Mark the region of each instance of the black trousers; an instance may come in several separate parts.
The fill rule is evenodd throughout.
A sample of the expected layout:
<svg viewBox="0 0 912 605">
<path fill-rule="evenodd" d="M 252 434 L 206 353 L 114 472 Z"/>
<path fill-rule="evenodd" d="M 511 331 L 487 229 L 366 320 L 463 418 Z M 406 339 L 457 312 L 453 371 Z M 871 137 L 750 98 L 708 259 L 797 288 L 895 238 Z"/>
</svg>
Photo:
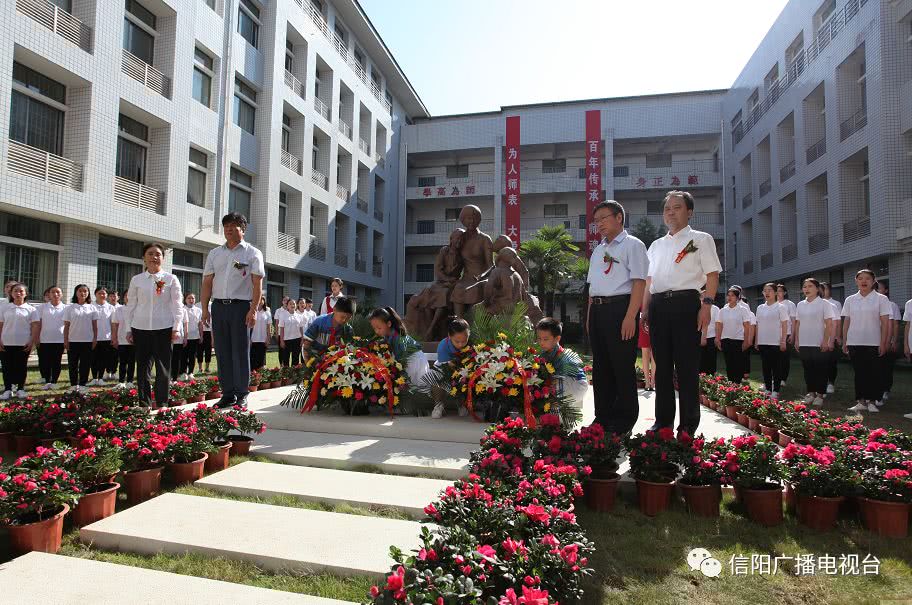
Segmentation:
<svg viewBox="0 0 912 605">
<path fill-rule="evenodd" d="M 743 351 L 743 367 L 742 365 L 743 372 L 742 376 L 749 376 L 751 371 L 751 358 L 752 348 L 748 346 L 748 350 Z"/>
<path fill-rule="evenodd" d="M 791 358 L 793 347 L 791 344 L 787 344 L 786 351 L 781 353 L 780 358 L 780 380 L 783 382 L 787 380 L 790 374 Z"/>
<path fill-rule="evenodd" d="M 898 357 L 897 353 L 888 350 L 883 357 L 880 357 L 880 368 L 881 372 L 880 377 L 880 385 L 884 393 L 892 390 L 894 379 L 894 375 L 895 363 Z"/>
<path fill-rule="evenodd" d="M 679 427 L 693 435 L 700 423 L 700 408 L 698 400 L 698 369 L 701 333 L 697 329 L 697 320 L 701 305 L 698 295 L 695 290 L 693 296 L 679 296 L 667 298 L 655 294 L 651 297 L 649 311 L 650 335 L 657 369 L 656 384 L 656 424 L 661 427 L 672 427 L 675 416 L 675 400 L 674 377 L 676 373 L 678 384 L 680 415 Z"/>
<path fill-rule="evenodd" d="M 630 296 L 624 296 L 607 304 L 591 305 L 589 309 L 589 335 L 593 356 L 593 381 L 595 416 L 597 422 L 605 428 L 606 432 L 622 434 L 632 429 L 638 418 L 639 412 L 636 383 L 636 351 L 639 325 L 630 340 L 621 340 L 621 327 L 630 302 Z"/>
<path fill-rule="evenodd" d="M 266 365 L 266 346 L 265 342 L 252 342 L 250 352 L 250 362 L 252 370 L 258 370 Z"/>
<path fill-rule="evenodd" d="M 19 390 L 24 390 L 27 377 L 27 364 L 29 353 L 24 350 L 24 346 L 6 345 L 4 349 L 2 357 L 2 372 L 4 383 L 4 390 L 11 391 L 14 385 Z"/>
<path fill-rule="evenodd" d="M 289 341 L 285 340 L 285 346 L 279 345 L 278 350 L 278 355 L 279 363 L 280 367 L 287 367 L 289 364 L 289 359 L 291 354 L 291 350 L 289 347 Z"/>
<path fill-rule="evenodd" d="M 134 345 L 127 344 L 118 346 L 119 370 L 118 378 L 121 383 L 133 383 L 136 364 Z"/>
<path fill-rule="evenodd" d="M 171 375 L 175 380 L 181 373 L 182 375 L 185 362 L 184 356 L 185 354 L 185 348 L 182 342 L 180 343 L 172 343 L 171 371 Z"/>
<path fill-rule="evenodd" d="M 115 356 L 115 350 L 110 341 L 97 341 L 92 364 L 92 377 L 95 379 L 101 379 L 108 370 L 111 364 L 111 358 Z"/>
<path fill-rule="evenodd" d="M 170 382 L 170 371 L 172 355 L 171 339 L 172 329 L 169 327 L 158 330 L 148 330 L 132 329 L 136 361 L 137 383 L 140 399 L 147 406 L 152 407 L 152 368 L 154 363 L 156 373 L 154 390 L 156 407 L 162 407 L 167 406 L 169 400 Z"/>
<path fill-rule="evenodd" d="M 184 365 L 181 369 L 182 373 L 193 374 L 195 367 L 197 356 L 197 350 L 200 343 L 200 339 L 188 339 L 185 346 Z"/>
<path fill-rule="evenodd" d="M 64 348 L 62 343 L 40 343 L 38 349 L 39 367 L 41 376 L 46 382 L 57 383 L 61 372 L 61 361 Z"/>
<path fill-rule="evenodd" d="M 838 362 L 842 354 L 841 350 L 842 348 L 840 341 L 835 341 L 833 351 L 828 352 L 829 358 L 827 373 L 827 378 L 828 384 L 832 384 L 835 385 L 838 373 Z"/>
<path fill-rule="evenodd" d="M 827 385 L 827 378 L 829 370 L 829 365 L 831 357 L 830 352 L 823 352 L 820 347 L 801 346 L 799 352 L 804 371 L 807 392 L 812 393 L 825 394 Z"/>
<path fill-rule="evenodd" d="M 72 386 L 86 386 L 93 360 L 93 351 L 91 342 L 76 342 L 70 341 L 67 353 L 68 357 L 68 365 L 70 382 Z"/>
<path fill-rule="evenodd" d="M 212 330 L 218 367 L 218 376 L 224 398 L 245 399 L 248 393 L 250 368 L 250 329 L 246 324 L 246 315 L 250 308 L 250 301 L 238 301 L 228 304 L 214 302 L 212 308 Z"/>
<path fill-rule="evenodd" d="M 197 352 L 197 362 L 201 367 L 205 361 L 206 366 L 211 363 L 212 353 L 212 331 L 203 331 L 201 335 L 202 337 Z"/>
<path fill-rule="evenodd" d="M 715 346 L 714 336 L 713 338 L 708 338 L 706 345 L 701 346 L 699 371 L 704 374 L 713 375 L 717 372 L 717 350 Z"/>
<path fill-rule="evenodd" d="M 745 367 L 745 353 L 742 349 L 744 340 L 728 339 L 722 339 L 721 344 L 726 366 L 726 375 L 729 381 L 740 384 L 743 379 Z"/>
<path fill-rule="evenodd" d="M 300 362 L 302 347 L 302 338 L 284 340 L 285 348 L 279 347 L 280 366 L 285 367 L 298 365 Z"/>
<path fill-rule="evenodd" d="M 106 369 L 109 374 L 117 374 L 119 362 L 118 347 L 117 343 L 112 340 L 111 343 L 111 348 L 108 361 L 107 367 Z"/>
<path fill-rule="evenodd" d="M 764 385 L 768 391 L 772 391 L 779 392 L 782 379 L 781 373 L 782 369 L 782 363 L 781 358 L 785 353 L 779 349 L 779 345 L 759 345 L 759 349 L 762 365 Z"/>
<path fill-rule="evenodd" d="M 883 367 L 884 360 L 878 355 L 878 346 L 849 346 L 849 353 L 855 376 L 854 382 L 855 396 L 857 400 L 875 401 L 880 400 L 885 389 L 882 384 Z"/>
</svg>

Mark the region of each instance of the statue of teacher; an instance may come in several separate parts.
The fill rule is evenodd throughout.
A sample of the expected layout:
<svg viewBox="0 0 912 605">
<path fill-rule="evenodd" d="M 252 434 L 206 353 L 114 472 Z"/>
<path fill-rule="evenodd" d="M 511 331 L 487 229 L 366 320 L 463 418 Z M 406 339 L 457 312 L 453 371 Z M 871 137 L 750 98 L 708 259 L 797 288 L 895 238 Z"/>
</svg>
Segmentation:
<svg viewBox="0 0 912 605">
<path fill-rule="evenodd" d="M 478 228 L 481 222 L 482 216 L 480 209 L 474 205 L 467 205 L 461 210 L 459 219 L 465 228 L 460 254 L 463 262 L 463 272 L 461 277 L 456 283 L 451 296 L 455 314 L 460 317 L 465 317 L 466 310 L 475 304 L 482 302 L 483 296 L 483 288 L 470 288 L 479 281 L 479 277 L 493 267 L 493 243 L 490 237 Z"/>
</svg>

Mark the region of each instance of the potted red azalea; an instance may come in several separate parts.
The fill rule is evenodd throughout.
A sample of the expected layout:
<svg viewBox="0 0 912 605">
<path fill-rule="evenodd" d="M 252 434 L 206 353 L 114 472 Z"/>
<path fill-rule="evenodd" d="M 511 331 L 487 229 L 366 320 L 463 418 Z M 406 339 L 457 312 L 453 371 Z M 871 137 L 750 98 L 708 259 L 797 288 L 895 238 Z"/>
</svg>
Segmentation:
<svg viewBox="0 0 912 605">
<path fill-rule="evenodd" d="M 613 509 L 619 480 L 617 459 L 620 453 L 622 446 L 621 438 L 616 434 L 607 435 L 600 423 L 595 423 L 579 430 L 576 439 L 580 446 L 580 454 L 583 464 L 591 467 L 591 474 L 585 482 L 583 487 L 587 506 L 593 510 L 602 511 L 609 511 Z"/>
<path fill-rule="evenodd" d="M 636 481 L 640 511 L 649 516 L 653 516 L 667 509 L 670 505 L 674 482 L 678 472 L 677 462 L 681 451 L 672 428 L 667 427 L 656 431 L 648 431 L 644 434 L 636 435 L 629 438 L 626 444 L 630 465 L 630 472 Z"/>
<path fill-rule="evenodd" d="M 780 456 L 787 470 L 787 476 L 795 491 L 797 500 L 797 517 L 802 524 L 817 530 L 829 530 L 835 526 L 841 504 L 845 498 L 845 494 L 853 492 L 855 486 L 854 473 L 839 455 L 828 447 L 816 448 L 810 445 L 799 445 L 795 443 L 790 443 L 780 452 Z"/>
<path fill-rule="evenodd" d="M 144 420 L 138 418 L 117 428 L 126 435 L 111 437 L 112 444 L 121 448 L 123 477 L 125 490 L 129 504 L 136 504 L 157 495 L 160 491 L 161 476 L 164 462 L 168 457 L 167 451 L 174 436 L 171 426 L 158 420 Z"/>
<path fill-rule="evenodd" d="M 208 457 L 208 452 L 214 449 L 211 438 L 197 426 L 195 414 L 191 411 L 180 411 L 176 415 L 168 414 L 164 415 L 165 421 L 170 423 L 173 435 L 168 446 L 167 454 L 171 461 L 165 465 L 172 481 L 176 485 L 192 483 L 203 477 L 205 461 Z"/>
<path fill-rule="evenodd" d="M 228 439 L 228 435 L 237 423 L 220 410 L 201 403 L 192 411 L 198 429 L 207 436 L 213 447 L 206 460 L 204 467 L 206 472 L 216 472 L 228 468 L 229 451 L 233 443 Z"/>
<path fill-rule="evenodd" d="M 249 381 L 249 386 L 248 388 L 249 392 L 253 392 L 257 391 L 261 383 L 261 374 L 255 370 L 251 371 Z"/>
<path fill-rule="evenodd" d="M 70 515 L 75 526 L 81 527 L 112 515 L 115 510 L 117 494 L 120 484 L 114 481 L 115 476 L 119 473 L 121 464 L 121 450 L 106 440 L 98 440 L 94 437 L 89 436 L 80 440 L 79 447 L 84 447 L 74 451 L 71 467 L 82 490 L 82 495 Z"/>
<path fill-rule="evenodd" d="M 13 551 L 18 554 L 36 551 L 55 553 L 59 551 L 62 539 L 63 519 L 79 495 L 80 489 L 74 477 L 64 469 L 64 459 L 68 454 L 62 450 L 52 450 L 39 446 L 33 454 L 18 458 L 10 468 L 0 471 L 0 524 L 5 525 L 10 536 Z"/>
<path fill-rule="evenodd" d="M 909 516 L 912 499 L 912 453 L 902 450 L 892 441 L 882 438 L 876 438 L 866 444 L 862 461 L 863 466 L 860 503 L 863 523 L 867 529 L 882 536 L 895 537 L 906 537 L 908 533 Z"/>
<path fill-rule="evenodd" d="M 765 437 L 751 435 L 732 438 L 731 444 L 737 469 L 733 477 L 735 485 L 739 489 L 750 519 L 760 524 L 769 526 L 778 525 L 783 521 L 782 500 L 782 486 L 780 482 L 784 474 L 784 468 L 778 457 L 779 450 L 776 444 Z"/>
<path fill-rule="evenodd" d="M 702 435 L 692 441 L 689 448 L 683 451 L 681 458 L 682 476 L 677 483 L 683 494 L 687 509 L 692 515 L 717 518 L 722 495 L 721 484 L 731 482 L 728 466 L 729 460 L 727 455 L 730 451 L 729 445 L 723 437 L 716 440 L 707 440 Z"/>
<path fill-rule="evenodd" d="M 233 444 L 229 452 L 231 456 L 249 455 L 250 448 L 254 441 L 254 438 L 248 435 L 257 434 L 261 434 L 267 429 L 266 424 L 261 421 L 254 412 L 240 406 L 235 406 L 224 414 L 227 421 L 232 424 L 234 429 L 241 434 L 230 434 L 226 437 Z"/>
<path fill-rule="evenodd" d="M 221 392 L 219 389 L 219 382 L 217 377 L 213 376 L 200 381 L 204 386 L 204 400 L 218 400 L 221 396 Z"/>
</svg>

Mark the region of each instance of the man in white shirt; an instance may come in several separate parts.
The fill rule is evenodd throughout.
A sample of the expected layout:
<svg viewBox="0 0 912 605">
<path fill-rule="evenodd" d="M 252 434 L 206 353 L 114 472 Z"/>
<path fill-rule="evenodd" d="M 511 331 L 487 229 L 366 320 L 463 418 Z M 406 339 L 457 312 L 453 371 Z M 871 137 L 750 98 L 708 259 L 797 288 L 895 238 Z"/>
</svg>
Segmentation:
<svg viewBox="0 0 912 605">
<path fill-rule="evenodd" d="M 676 370 L 679 390 L 680 420 L 678 429 L 693 435 L 699 425 L 700 413 L 698 398 L 698 368 L 702 330 L 709 322 L 722 268 L 717 255 L 715 241 L 710 234 L 693 230 L 688 223 L 694 212 L 694 197 L 689 192 L 673 191 L 666 194 L 663 215 L 669 233 L 652 243 L 648 254 L 650 263 L 642 314 L 649 324 L 651 340 L 657 368 L 656 395 L 656 420 L 653 430 L 674 425 L 675 411 L 674 375 Z M 699 291 L 705 284 L 705 293 L 701 300 Z"/>
<path fill-rule="evenodd" d="M 783 284 L 780 283 L 776 285 L 777 293 L 777 298 L 780 303 L 786 306 L 789 318 L 789 322 L 787 330 L 787 345 L 786 350 L 780 357 L 781 361 L 783 365 L 780 374 L 781 379 L 780 384 L 780 389 L 785 387 L 790 371 L 792 346 L 794 342 L 794 335 L 793 331 L 795 319 L 797 315 L 797 307 L 795 303 L 788 299 L 788 288 Z"/>
<path fill-rule="evenodd" d="M 632 429 L 638 418 L 639 410 L 636 385 L 636 357 L 638 312 L 642 305 L 648 266 L 645 244 L 624 229 L 624 209 L 617 201 L 604 201 L 595 206 L 592 219 L 603 240 L 592 253 L 587 280 L 589 287 L 587 326 L 593 354 L 593 384 L 596 421 L 609 433 L 625 434 Z"/>
<path fill-rule="evenodd" d="M 212 333 L 218 365 L 218 375 L 223 395 L 216 407 L 226 408 L 235 405 L 245 405 L 248 391 L 250 368 L 250 332 L 255 323 L 257 309 L 262 296 L 263 278 L 265 274 L 263 255 L 259 250 L 244 240 L 247 223 L 246 216 L 236 212 L 230 212 L 221 219 L 226 243 L 210 251 L 206 260 L 202 285 L 202 323 L 210 321 L 209 303 L 211 298 L 212 306 L 211 319 Z"/>
</svg>

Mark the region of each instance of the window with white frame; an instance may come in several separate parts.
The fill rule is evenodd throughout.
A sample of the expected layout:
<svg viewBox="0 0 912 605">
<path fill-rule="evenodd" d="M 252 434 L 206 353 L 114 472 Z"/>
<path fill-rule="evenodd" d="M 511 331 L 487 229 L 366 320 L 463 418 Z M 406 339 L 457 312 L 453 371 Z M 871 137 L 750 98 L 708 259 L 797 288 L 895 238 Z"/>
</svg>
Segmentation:
<svg viewBox="0 0 912 605">
<path fill-rule="evenodd" d="M 292 42 L 286 39 L 285 60 L 284 62 L 285 70 L 291 72 L 293 71 L 294 59 L 294 46 Z"/>
<path fill-rule="evenodd" d="M 173 251 L 172 262 L 172 272 L 180 281 L 184 295 L 192 293 L 197 295 L 198 300 L 201 293 L 203 262 L 204 264 L 204 256 L 202 253 L 175 248 Z"/>
<path fill-rule="evenodd" d="M 229 205 L 229 212 L 237 212 L 243 215 L 249 219 L 253 187 L 252 176 L 232 166 L 230 170 Z"/>
<path fill-rule="evenodd" d="M 317 209 L 313 202 L 310 207 L 309 224 L 309 235 L 315 236 L 316 230 L 317 213 Z"/>
<path fill-rule="evenodd" d="M 66 102 L 66 86 L 19 63 L 13 62 L 13 88 L 11 98 L 9 138 L 56 155 L 62 155 Z"/>
<path fill-rule="evenodd" d="M 214 73 L 214 59 L 199 47 L 195 47 L 194 52 L 194 67 L 193 72 L 192 97 L 198 101 L 207 108 L 211 108 L 211 86 Z"/>
<path fill-rule="evenodd" d="M 146 8 L 136 0 L 125 0 L 125 5 L 123 39 L 123 48 L 149 65 L 153 64 L 155 38 L 156 34 L 156 15 Z"/>
<path fill-rule="evenodd" d="M 206 193 L 208 177 L 208 154 L 205 152 L 192 147 L 189 150 L 188 185 L 187 202 L 194 205 L 202 207 L 206 207 Z"/>
<path fill-rule="evenodd" d="M 866 158 L 863 162 L 863 173 L 860 179 L 862 186 L 862 200 L 861 214 L 862 218 L 870 217 L 870 192 L 869 169 L 869 163 Z"/>
<path fill-rule="evenodd" d="M 366 68 L 366 62 L 365 57 L 359 48 L 355 48 L 353 52 L 354 57 L 356 61 L 362 68 Z"/>
<path fill-rule="evenodd" d="M 288 211 L 287 200 L 287 196 L 286 192 L 280 190 L 279 195 L 278 229 L 279 233 L 287 233 L 287 215 Z"/>
<path fill-rule="evenodd" d="M 299 274 L 299 298 L 305 298 L 309 300 L 313 300 L 313 277 L 308 275 Z"/>
<path fill-rule="evenodd" d="M 251 134 L 255 134 L 255 123 L 257 96 L 256 91 L 250 86 L 236 77 L 235 82 L 234 107 L 234 123 L 247 132 Z"/>
<path fill-rule="evenodd" d="M 117 143 L 115 175 L 144 185 L 146 177 L 146 160 L 150 146 L 149 141 L 148 127 L 125 115 L 120 113 Z"/>
<path fill-rule="evenodd" d="M 5 283 L 12 280 L 25 284 L 27 289 L 29 300 L 40 300 L 42 291 L 56 283 L 57 275 L 58 251 L 23 246 L 6 243 L 0 243 L 0 274 Z"/>
<path fill-rule="evenodd" d="M 238 6 L 238 21 L 237 32 L 254 48 L 258 48 L 258 38 L 260 22 L 260 10 L 256 4 L 251 0 L 240 0 Z"/>
<path fill-rule="evenodd" d="M 290 149 L 291 123 L 291 119 L 288 115 L 283 113 L 282 120 L 282 135 L 281 142 L 282 150 L 288 152 Z"/>
</svg>

